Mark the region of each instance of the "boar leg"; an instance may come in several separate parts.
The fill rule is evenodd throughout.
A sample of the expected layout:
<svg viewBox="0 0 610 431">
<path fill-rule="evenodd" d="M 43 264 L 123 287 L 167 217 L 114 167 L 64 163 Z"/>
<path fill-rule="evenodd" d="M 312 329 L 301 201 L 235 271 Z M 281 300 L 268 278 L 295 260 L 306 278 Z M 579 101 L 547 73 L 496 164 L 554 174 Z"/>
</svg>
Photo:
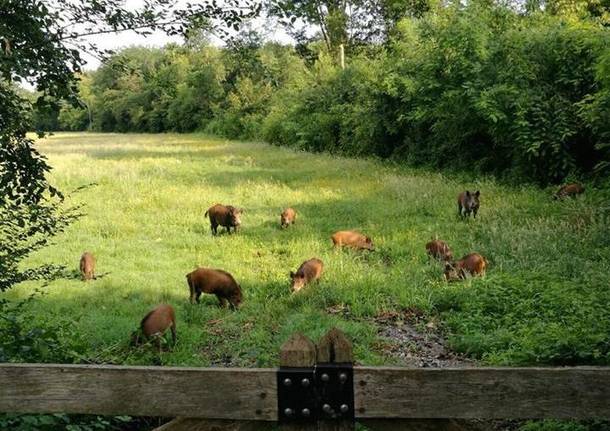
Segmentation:
<svg viewBox="0 0 610 431">
<path fill-rule="evenodd" d="M 219 305 L 221 308 L 225 308 L 227 306 L 227 302 L 226 298 L 225 298 L 221 296 L 217 295 L 218 301 L 219 301 Z"/>
<path fill-rule="evenodd" d="M 212 234 L 215 235 L 217 234 L 217 230 L 218 224 L 214 222 L 212 222 L 211 225 Z"/>
<path fill-rule="evenodd" d="M 175 346 L 176 344 L 176 327 L 175 323 L 173 323 L 170 329 L 171 331 L 172 341 L 172 345 Z"/>
<path fill-rule="evenodd" d="M 478 210 L 479 209 L 474 209 L 473 212 L 473 218 L 477 218 L 476 217 Z"/>
</svg>

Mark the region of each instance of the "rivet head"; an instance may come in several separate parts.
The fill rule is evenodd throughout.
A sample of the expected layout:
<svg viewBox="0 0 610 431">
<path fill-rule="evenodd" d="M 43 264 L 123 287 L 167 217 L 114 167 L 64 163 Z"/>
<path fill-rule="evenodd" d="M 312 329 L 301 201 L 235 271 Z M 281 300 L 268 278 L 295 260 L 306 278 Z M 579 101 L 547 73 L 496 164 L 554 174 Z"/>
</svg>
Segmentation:
<svg viewBox="0 0 610 431">
<path fill-rule="evenodd" d="M 301 383 L 303 387 L 307 387 L 311 384 L 310 383 L 309 379 L 305 378 L 303 378 L 301 382 Z"/>
<path fill-rule="evenodd" d="M 349 410 L 349 406 L 346 404 L 342 404 L 340 407 L 340 411 L 343 413 L 347 413 Z"/>
<path fill-rule="evenodd" d="M 284 386 L 288 387 L 292 385 L 292 382 L 290 378 L 285 378 L 283 382 Z"/>
<path fill-rule="evenodd" d="M 328 382 L 330 379 L 329 375 L 325 373 L 323 375 L 322 373 L 321 380 L 324 382 Z"/>
<path fill-rule="evenodd" d="M 284 411 L 284 414 L 287 416 L 292 416 L 293 412 L 294 411 L 290 408 L 286 408 Z"/>
<path fill-rule="evenodd" d="M 305 417 L 309 417 L 310 415 L 310 410 L 308 408 L 304 408 L 302 411 L 302 415 Z"/>
<path fill-rule="evenodd" d="M 346 373 L 341 373 L 339 376 L 340 381 L 341 383 L 345 383 L 347 381 L 348 377 Z"/>
<path fill-rule="evenodd" d="M 328 414 L 332 413 L 332 409 L 330 405 L 328 404 L 324 404 L 322 408 L 324 412 Z"/>
</svg>

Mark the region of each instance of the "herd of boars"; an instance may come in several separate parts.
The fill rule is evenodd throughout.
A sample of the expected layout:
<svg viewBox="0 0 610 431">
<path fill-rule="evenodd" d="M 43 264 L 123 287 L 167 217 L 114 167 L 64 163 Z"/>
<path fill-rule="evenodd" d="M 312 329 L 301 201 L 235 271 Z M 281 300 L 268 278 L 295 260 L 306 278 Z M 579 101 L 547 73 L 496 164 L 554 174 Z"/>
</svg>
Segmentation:
<svg viewBox="0 0 610 431">
<path fill-rule="evenodd" d="M 204 268 L 200 267 L 185 275 L 190 294 L 190 303 L 199 303 L 202 293 L 215 295 L 221 307 L 229 306 L 233 309 L 237 309 L 243 300 L 241 287 L 230 273 L 220 269 Z M 444 277 L 449 282 L 465 279 L 469 277 L 484 276 L 488 264 L 486 258 L 475 252 L 470 253 L 458 260 L 454 260 L 452 250 L 445 241 L 433 239 L 424 246 L 429 257 L 445 264 Z M 176 324 L 175 311 L 171 305 L 161 304 L 146 314 L 140 323 L 139 329 L 132 334 L 131 345 L 136 346 L 153 340 L 161 350 L 160 339 L 169 329 L 174 345 L 176 341 Z M 218 226 L 224 227 L 228 233 L 237 232 L 241 225 L 241 215 L 245 210 L 229 205 L 215 204 L 206 211 L 204 216 L 209 218 L 212 235 L 218 235 Z M 295 294 L 309 284 L 320 280 L 324 267 L 323 261 L 317 258 L 311 258 L 300 265 L 296 272 L 290 271 L 290 290 Z M 331 237 L 334 248 L 346 247 L 356 250 L 375 250 L 372 239 L 355 230 L 343 230 L 334 233 Z M 475 219 L 480 207 L 480 191 L 473 192 L 466 190 L 458 195 L 457 203 L 459 216 L 467 217 L 471 214 Z M 82 279 L 86 281 L 95 279 L 95 270 L 96 260 L 92 252 L 84 252 L 80 258 L 79 267 Z M 568 197 L 574 197 L 584 192 L 584 187 L 579 184 L 569 184 L 563 186 L 553 195 L 554 199 L 562 199 Z M 285 229 L 296 222 L 297 213 L 293 208 L 285 208 L 280 215 L 280 228 Z"/>
</svg>

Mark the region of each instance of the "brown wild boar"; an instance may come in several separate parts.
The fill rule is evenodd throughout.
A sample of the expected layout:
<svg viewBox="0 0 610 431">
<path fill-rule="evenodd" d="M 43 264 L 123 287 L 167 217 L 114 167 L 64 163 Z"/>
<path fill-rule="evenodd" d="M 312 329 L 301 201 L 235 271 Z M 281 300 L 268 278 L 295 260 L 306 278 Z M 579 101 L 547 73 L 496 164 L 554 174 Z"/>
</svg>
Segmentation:
<svg viewBox="0 0 610 431">
<path fill-rule="evenodd" d="M 148 313 L 142 320 L 140 324 L 140 329 L 132 334 L 132 339 L 131 343 L 133 346 L 137 346 L 150 339 L 155 339 L 156 346 L 160 349 L 161 347 L 160 339 L 165 334 L 168 328 L 171 332 L 173 346 L 176 342 L 176 330 L 175 311 L 171 305 L 161 304 Z"/>
<path fill-rule="evenodd" d="M 366 249 L 374 252 L 374 246 L 370 237 L 364 235 L 356 231 L 338 231 L 331 236 L 333 243 L 334 247 L 349 247 L 355 249 Z"/>
<path fill-rule="evenodd" d="M 239 285 L 230 273 L 219 269 L 199 268 L 186 275 L 187 281 L 190 291 L 190 303 L 199 303 L 201 293 L 206 293 L 216 295 L 221 307 L 226 307 L 227 300 L 233 309 L 237 308 L 240 304 L 242 300 L 242 293 Z"/>
<path fill-rule="evenodd" d="M 575 197 L 580 194 L 584 193 L 585 189 L 582 185 L 577 183 L 572 184 L 564 185 L 554 194 L 554 199 L 562 199 L 566 197 Z"/>
<path fill-rule="evenodd" d="M 464 279 L 469 276 L 484 276 L 487 264 L 486 259 L 478 253 L 471 253 L 459 260 L 454 262 L 447 262 L 445 268 L 445 277 L 447 281 L 453 281 L 461 279 Z"/>
<path fill-rule="evenodd" d="M 432 240 L 426 244 L 426 248 L 428 256 L 435 259 L 442 261 L 451 261 L 453 257 L 452 252 L 449 247 L 448 244 L 443 241 L 439 240 Z"/>
<path fill-rule="evenodd" d="M 84 252 L 81 257 L 79 265 L 81 276 L 84 281 L 95 279 L 95 266 L 96 262 L 95 258 L 92 253 L 88 252 Z"/>
<path fill-rule="evenodd" d="M 476 191 L 472 193 L 468 190 L 463 192 L 458 195 L 458 211 L 461 216 L 467 217 L 472 213 L 475 219 L 480 206 L 480 191 Z"/>
<path fill-rule="evenodd" d="M 283 228 L 287 228 L 290 224 L 294 224 L 296 220 L 296 211 L 292 208 L 285 208 L 281 214 L 281 227 Z"/>
<path fill-rule="evenodd" d="M 217 228 L 219 225 L 226 228 L 227 232 L 230 233 L 232 227 L 235 233 L 240 226 L 241 222 L 240 216 L 243 212 L 243 209 L 237 208 L 229 205 L 227 206 L 219 204 L 216 204 L 211 207 L 205 212 L 204 217 L 209 217 L 211 226 L 212 234 L 217 235 Z"/>
<path fill-rule="evenodd" d="M 296 273 L 291 271 L 290 273 L 291 283 L 291 291 L 296 293 L 308 284 L 314 281 L 318 281 L 319 280 L 323 270 L 323 262 L 317 258 L 312 258 L 302 263 Z"/>
</svg>

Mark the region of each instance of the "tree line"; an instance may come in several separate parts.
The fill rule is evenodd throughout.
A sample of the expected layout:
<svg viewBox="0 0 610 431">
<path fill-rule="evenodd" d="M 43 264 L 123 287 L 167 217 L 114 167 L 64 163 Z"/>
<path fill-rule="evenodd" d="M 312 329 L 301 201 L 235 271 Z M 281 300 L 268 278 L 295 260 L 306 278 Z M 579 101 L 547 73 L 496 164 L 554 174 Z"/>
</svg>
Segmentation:
<svg viewBox="0 0 610 431">
<path fill-rule="evenodd" d="M 484 1 L 444 4 L 431 2 L 388 2 L 356 2 L 348 9 L 343 2 L 323 1 L 324 8 L 311 10 L 312 2 L 278 2 L 270 9 L 298 40 L 295 46 L 267 42 L 253 31 L 244 31 L 222 48 L 210 45 L 203 36 L 187 38 L 185 44 L 154 48 L 132 47 L 115 54 L 96 71 L 82 75 L 79 83 L 81 104 L 38 116 L 37 126 L 61 130 L 95 130 L 109 132 L 181 132 L 202 131 L 231 138 L 256 139 L 309 150 L 397 159 L 414 165 L 463 170 L 546 184 L 563 181 L 567 177 L 603 176 L 610 162 L 610 45 L 608 4 L 580 2 L 505 4 Z M 299 33 L 299 22 L 319 27 L 317 36 L 308 38 Z M 346 68 L 340 66 L 337 54 L 340 44 L 346 48 Z"/>
</svg>

